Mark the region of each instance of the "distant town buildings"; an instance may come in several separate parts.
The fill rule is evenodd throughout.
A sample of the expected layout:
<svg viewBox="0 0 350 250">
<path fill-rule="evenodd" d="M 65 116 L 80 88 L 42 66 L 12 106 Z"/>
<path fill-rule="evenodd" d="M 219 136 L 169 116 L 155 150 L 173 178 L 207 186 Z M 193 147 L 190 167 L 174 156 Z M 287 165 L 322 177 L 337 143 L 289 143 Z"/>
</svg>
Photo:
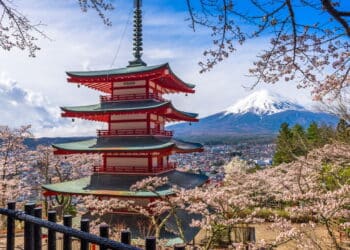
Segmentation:
<svg viewBox="0 0 350 250">
<path fill-rule="evenodd" d="M 210 177 L 211 181 L 221 181 L 224 177 L 224 166 L 231 161 L 233 157 L 238 157 L 260 167 L 271 165 L 273 156 L 275 149 L 275 144 L 259 144 L 242 143 L 235 145 L 206 145 L 204 152 L 188 154 L 179 154 L 172 156 L 173 160 L 177 162 L 178 167 L 184 171 L 188 171 L 201 172 L 206 174 Z"/>
</svg>

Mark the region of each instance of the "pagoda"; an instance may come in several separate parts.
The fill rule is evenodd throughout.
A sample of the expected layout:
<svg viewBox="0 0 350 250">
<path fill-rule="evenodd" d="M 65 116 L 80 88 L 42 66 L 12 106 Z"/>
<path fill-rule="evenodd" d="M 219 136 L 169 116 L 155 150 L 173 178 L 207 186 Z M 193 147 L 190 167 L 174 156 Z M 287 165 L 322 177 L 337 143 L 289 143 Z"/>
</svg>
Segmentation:
<svg viewBox="0 0 350 250">
<path fill-rule="evenodd" d="M 134 27 L 133 50 L 134 59 L 124 68 L 96 71 L 73 71 L 67 72 L 68 82 L 85 86 L 104 93 L 97 104 L 83 106 L 61 107 L 63 117 L 102 122 L 108 125 L 105 130 L 97 130 L 97 137 L 93 139 L 53 145 L 55 154 L 62 155 L 90 153 L 101 155 L 101 164 L 93 167 L 93 174 L 89 177 L 62 183 L 43 185 L 44 195 L 48 196 L 61 195 L 92 195 L 102 197 L 114 197 L 122 199 L 133 199 L 144 204 L 155 199 L 156 195 L 151 192 L 130 192 L 130 187 L 138 181 L 150 176 L 168 177 L 169 185 L 160 189 L 158 193 L 162 195 L 173 195 L 172 186 L 175 185 L 182 188 L 191 189 L 204 184 L 208 179 L 206 175 L 189 173 L 176 170 L 176 164 L 168 158 L 173 154 L 199 152 L 203 151 L 202 144 L 173 139 L 173 131 L 167 131 L 165 126 L 167 122 L 176 122 L 181 121 L 194 122 L 198 121 L 197 114 L 181 111 L 175 108 L 171 101 L 165 99 L 163 94 L 180 93 L 194 93 L 194 85 L 182 81 L 171 69 L 168 63 L 152 66 L 148 66 L 142 59 L 142 16 L 140 0 L 135 0 L 134 13 Z"/>
</svg>

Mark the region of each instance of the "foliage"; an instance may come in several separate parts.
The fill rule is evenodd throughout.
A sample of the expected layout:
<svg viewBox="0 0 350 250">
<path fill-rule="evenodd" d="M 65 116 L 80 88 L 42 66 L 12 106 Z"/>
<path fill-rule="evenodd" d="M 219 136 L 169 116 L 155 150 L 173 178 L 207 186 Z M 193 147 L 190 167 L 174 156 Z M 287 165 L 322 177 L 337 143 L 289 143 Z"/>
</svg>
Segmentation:
<svg viewBox="0 0 350 250">
<path fill-rule="evenodd" d="M 236 159 L 227 166 L 225 181 L 222 186 L 214 188 L 207 187 L 200 192 L 196 191 L 192 207 L 197 210 L 210 208 L 211 213 L 204 213 L 204 218 L 195 225 L 211 230 L 212 235 L 216 234 L 213 226 L 217 225 L 229 227 L 236 224 L 258 222 L 262 220 L 273 222 L 272 229 L 279 233 L 275 241 L 265 242 L 256 242 L 255 247 L 261 246 L 272 248 L 292 240 L 296 242 L 298 249 L 328 249 L 332 248 L 341 249 L 339 240 L 336 236 L 340 227 L 348 225 L 350 213 L 349 207 L 350 203 L 349 169 L 350 163 L 350 145 L 337 143 L 312 150 L 305 156 L 299 157 L 291 163 L 286 163 L 251 173 L 246 172 L 249 167 L 242 161 Z M 319 238 L 315 233 L 315 223 L 323 225 L 327 232 L 327 237 Z M 235 204 L 240 204 L 236 208 Z M 298 222 L 298 224 L 291 223 Z"/>
<path fill-rule="evenodd" d="M 0 47 L 5 50 L 10 50 L 14 48 L 18 48 L 22 50 L 28 50 L 29 57 L 35 57 L 37 52 L 40 48 L 37 44 L 38 36 L 49 39 L 44 32 L 39 27 L 44 25 L 41 23 L 34 23 L 21 12 L 17 7 L 15 3 L 17 1 L 7 0 L 0 0 L 0 9 L 1 13 L 0 24 Z M 108 0 L 77 0 L 83 12 L 85 12 L 89 9 L 92 9 L 96 11 L 106 25 L 111 25 L 109 18 L 105 16 L 105 12 L 113 9 L 112 3 Z"/>
<path fill-rule="evenodd" d="M 350 143 L 350 126 L 344 119 L 340 119 L 340 120 L 336 128 L 336 139 L 342 142 L 346 143 Z"/>
<path fill-rule="evenodd" d="M 280 81 L 297 81 L 300 88 L 309 87 L 313 88 L 314 97 L 320 99 L 330 93 L 335 94 L 350 83 L 348 75 L 350 70 L 348 58 L 349 52 L 349 46 L 348 39 L 350 35 L 349 13 L 342 1 L 322 0 L 291 1 L 287 0 L 277 1 L 257 0 L 243 1 L 227 0 L 219 1 L 203 0 L 198 4 L 193 0 L 187 0 L 191 26 L 194 30 L 198 26 L 209 28 L 213 39 L 214 48 L 204 52 L 204 56 L 208 59 L 204 62 L 201 62 L 202 72 L 207 71 L 226 58 L 235 50 L 238 44 L 243 44 L 247 40 L 267 35 L 271 36 L 270 47 L 257 56 L 258 58 L 250 72 L 251 75 L 256 77 L 256 82 L 276 83 Z M 303 18 L 305 14 L 309 15 L 307 19 Z M 330 72 L 327 74 L 320 74 L 320 72 Z"/>
<path fill-rule="evenodd" d="M 277 136 L 276 143 L 276 150 L 273 159 L 273 165 L 277 165 L 283 162 L 290 162 L 293 160 L 292 151 L 292 144 L 291 146 L 292 138 L 293 134 L 292 134 L 288 124 L 286 123 L 282 123 L 279 131 L 279 135 Z"/>
<path fill-rule="evenodd" d="M 44 198 L 41 195 L 41 186 L 44 184 L 58 183 L 78 179 L 91 175 L 93 166 L 98 165 L 99 157 L 96 155 L 79 154 L 62 156 L 54 155 L 54 149 L 50 146 L 39 145 L 36 150 L 28 152 L 31 156 L 32 177 L 34 177 L 31 184 L 33 189 L 38 191 L 35 194 L 39 200 Z M 49 199 L 45 198 L 45 208 L 48 209 L 49 207 L 53 208 L 59 206 L 62 208 L 62 213 L 76 214 L 75 208 L 72 205 L 72 197 L 58 196 L 53 199 Z"/>
<path fill-rule="evenodd" d="M 29 171 L 28 164 L 28 159 L 26 154 L 27 150 L 26 146 L 24 144 L 24 139 L 32 136 L 29 130 L 31 126 L 24 126 L 15 129 L 11 129 L 6 126 L 2 126 L 4 127 L 0 127 L 0 206 L 3 208 L 8 200 L 16 200 L 25 198 L 30 191 L 30 186 L 28 186 L 22 173 Z"/>
<path fill-rule="evenodd" d="M 101 219 L 103 215 L 120 211 L 127 211 L 135 214 L 144 216 L 146 220 L 145 224 L 150 224 L 152 229 L 147 231 L 153 233 L 154 235 L 159 240 L 161 231 L 165 229 L 166 231 L 166 224 L 170 217 L 174 217 L 178 227 L 176 232 L 172 231 L 172 233 L 178 234 L 180 238 L 184 239 L 184 236 L 181 223 L 177 215 L 178 209 L 182 208 L 183 201 L 181 195 L 184 191 L 173 186 L 173 192 L 179 194 L 177 195 L 163 196 L 159 194 L 157 190 L 168 183 L 168 179 L 165 177 L 148 177 L 134 184 L 131 188 L 132 192 L 144 191 L 152 193 L 156 198 L 152 201 L 146 204 L 140 203 L 134 200 L 128 200 L 120 198 L 110 198 L 106 200 L 102 200 L 98 197 L 92 196 L 83 197 L 82 211 L 86 210 L 91 211 L 92 215 L 98 215 L 97 221 L 94 221 L 96 225 L 103 222 Z"/>
<path fill-rule="evenodd" d="M 287 163 L 291 162 L 296 159 L 300 156 L 306 155 L 310 150 L 321 147 L 336 140 L 342 142 L 350 142 L 350 136 L 348 128 L 343 119 L 340 119 L 336 129 L 332 128 L 331 126 L 323 125 L 319 126 L 316 122 L 312 122 L 306 130 L 302 126 L 297 124 L 290 129 L 287 123 L 282 124 L 278 135 L 276 141 L 276 151 L 273 158 L 273 165 L 278 165 L 282 163 Z"/>
<path fill-rule="evenodd" d="M 257 56 L 257 59 L 249 73 L 257 79 L 255 84 L 260 82 L 273 83 L 281 81 L 297 81 L 300 88 L 311 87 L 315 99 L 321 99 L 330 93 L 333 97 L 349 85 L 350 63 L 348 59 L 350 46 L 348 39 L 350 35 L 349 12 L 342 1 L 324 0 L 307 0 L 299 1 L 283 0 L 279 1 L 257 0 L 242 1 L 234 0 L 203 0 L 199 1 L 191 0 L 184 0 L 188 8 L 190 26 L 194 31 L 199 26 L 208 29 L 211 33 L 214 47 L 203 52 L 207 61 L 200 62 L 201 72 L 207 71 L 226 58 L 240 45 L 247 41 L 264 35 L 271 37 L 270 47 Z M 38 29 L 38 24 L 34 24 L 16 8 L 14 1 L 0 0 L 0 8 L 2 8 L 2 16 L 0 20 L 0 46 L 7 51 L 13 48 L 27 49 L 30 56 L 34 56 L 39 48 L 36 43 L 38 35 L 45 36 L 42 31 Z M 77 0 L 83 12 L 89 9 L 95 10 L 106 25 L 112 25 L 105 13 L 114 9 L 113 0 Z M 308 18 L 303 18 L 307 12 Z"/>
</svg>

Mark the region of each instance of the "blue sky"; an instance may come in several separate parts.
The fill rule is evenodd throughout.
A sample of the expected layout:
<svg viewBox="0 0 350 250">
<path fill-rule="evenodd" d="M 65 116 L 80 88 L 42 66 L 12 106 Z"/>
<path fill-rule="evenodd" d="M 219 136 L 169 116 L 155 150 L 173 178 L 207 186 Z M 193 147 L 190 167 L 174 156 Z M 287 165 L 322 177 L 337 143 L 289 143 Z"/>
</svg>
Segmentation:
<svg viewBox="0 0 350 250">
<path fill-rule="evenodd" d="M 65 136 L 93 134 L 96 128 L 101 128 L 102 124 L 79 121 L 72 123 L 68 120 L 59 117 L 59 106 L 81 105 L 97 103 L 99 93 L 83 87 L 78 89 L 75 85 L 67 83 L 65 71 L 78 70 L 88 70 L 124 67 L 131 58 L 132 19 L 126 27 L 125 37 L 121 40 L 132 6 L 132 1 L 115 1 L 116 9 L 108 14 L 113 23 L 113 27 L 106 27 L 94 11 L 90 10 L 86 13 L 82 13 L 76 1 L 28 0 L 20 0 L 17 4 L 24 14 L 35 21 L 45 23 L 42 29 L 52 40 L 42 38 L 38 42 L 41 48 L 36 58 L 29 58 L 26 52 L 15 50 L 8 52 L 0 50 L 0 95 L 3 113 L 0 124 L 5 125 L 18 126 L 22 124 L 32 124 L 34 133 L 38 136 Z M 157 0 L 144 0 L 144 59 L 149 65 L 169 62 L 175 73 L 185 81 L 196 84 L 196 93 L 192 95 L 176 94 L 169 97 L 179 109 L 196 112 L 202 117 L 221 111 L 249 93 L 243 86 L 251 86 L 253 79 L 246 77 L 248 70 L 255 58 L 256 54 L 268 45 L 268 36 L 249 41 L 228 59 L 207 73 L 199 74 L 198 62 L 202 59 L 203 50 L 212 46 L 208 31 L 201 29 L 194 33 L 188 26 L 186 7 L 183 0 L 164 0 L 160 6 Z M 308 90 L 297 90 L 294 84 L 281 83 L 276 85 L 259 84 L 256 89 L 268 89 L 295 100 L 302 104 L 310 104 L 310 96 Z M 119 45 L 120 49 L 114 64 L 112 64 Z"/>
</svg>

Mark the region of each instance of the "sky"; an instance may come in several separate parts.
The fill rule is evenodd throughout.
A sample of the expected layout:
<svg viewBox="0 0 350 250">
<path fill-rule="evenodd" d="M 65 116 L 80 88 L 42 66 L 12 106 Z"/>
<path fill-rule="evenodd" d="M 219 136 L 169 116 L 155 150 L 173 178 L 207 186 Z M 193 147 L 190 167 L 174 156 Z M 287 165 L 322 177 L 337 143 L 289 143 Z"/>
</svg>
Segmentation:
<svg viewBox="0 0 350 250">
<path fill-rule="evenodd" d="M 94 70 L 125 67 L 132 58 L 132 1 L 115 0 L 116 9 L 107 14 L 113 24 L 110 28 L 105 26 L 94 11 L 90 10 L 86 13 L 81 12 L 77 0 L 58 1 L 46 0 L 19 0 L 15 2 L 19 10 L 36 23 L 44 23 L 40 27 L 50 39 L 39 38 L 38 43 L 41 49 L 35 58 L 30 58 L 26 51 L 15 50 L 7 51 L 0 50 L 0 125 L 17 126 L 31 123 L 34 136 L 43 137 L 94 135 L 96 129 L 103 128 L 103 124 L 76 120 L 73 124 L 70 119 L 60 117 L 60 106 L 69 106 L 93 104 L 97 102 L 100 93 L 84 87 L 78 88 L 66 81 L 66 71 L 83 70 Z M 191 95 L 177 94 L 166 97 L 172 100 L 175 106 L 181 110 L 199 113 L 199 117 L 204 117 L 221 111 L 256 90 L 265 89 L 282 95 L 303 105 L 312 105 L 309 90 L 298 90 L 292 83 L 280 83 L 275 85 L 259 84 L 253 91 L 248 88 L 254 83 L 254 79 L 247 77 L 248 71 L 259 52 L 268 46 L 269 38 L 265 37 L 249 41 L 242 46 L 226 60 L 209 72 L 200 75 L 198 62 L 203 60 L 203 51 L 211 47 L 210 34 L 205 30 L 192 31 L 185 20 L 188 16 L 184 0 L 166 1 L 161 6 L 157 0 L 144 0 L 143 6 L 144 52 L 143 59 L 149 66 L 168 62 L 175 73 L 183 80 L 196 85 L 196 93 Z"/>
</svg>

